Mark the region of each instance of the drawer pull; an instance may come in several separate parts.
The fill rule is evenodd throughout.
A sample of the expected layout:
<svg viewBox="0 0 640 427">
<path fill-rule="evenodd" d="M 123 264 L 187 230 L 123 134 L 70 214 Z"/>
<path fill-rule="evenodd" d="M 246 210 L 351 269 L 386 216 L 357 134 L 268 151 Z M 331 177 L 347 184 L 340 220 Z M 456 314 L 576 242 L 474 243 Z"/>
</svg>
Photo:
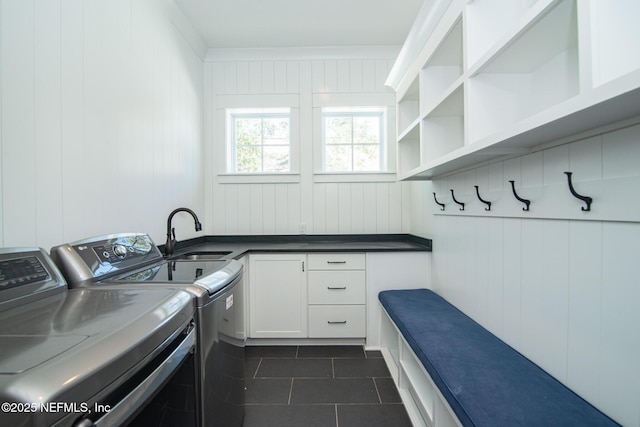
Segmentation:
<svg viewBox="0 0 640 427">
<path fill-rule="evenodd" d="M 326 323 L 331 324 L 345 324 L 348 322 L 345 320 L 343 321 L 329 321 Z"/>
<path fill-rule="evenodd" d="M 346 261 L 327 261 L 328 264 L 346 264 Z"/>
<path fill-rule="evenodd" d="M 332 290 L 346 290 L 347 288 L 346 286 L 338 287 L 334 287 L 328 286 L 327 289 Z"/>
</svg>

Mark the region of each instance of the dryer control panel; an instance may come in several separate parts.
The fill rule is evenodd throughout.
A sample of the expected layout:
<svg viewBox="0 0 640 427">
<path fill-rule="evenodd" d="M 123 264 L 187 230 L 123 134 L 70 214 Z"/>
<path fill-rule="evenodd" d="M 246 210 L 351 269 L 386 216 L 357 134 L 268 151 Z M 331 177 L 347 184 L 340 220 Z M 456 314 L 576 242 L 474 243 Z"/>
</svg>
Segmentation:
<svg viewBox="0 0 640 427">
<path fill-rule="evenodd" d="M 4 289 L 45 280 L 49 279 L 49 275 L 40 261 L 34 256 L 28 256 L 26 257 L 16 258 L 5 260 L 0 259 L 0 289 Z"/>
<path fill-rule="evenodd" d="M 31 247 L 27 248 L 0 248 L 0 306 L 3 308 L 10 305 L 12 306 L 34 296 L 41 297 L 45 291 L 56 291 L 67 287 L 61 275 L 45 251 L 40 248 Z"/>
</svg>

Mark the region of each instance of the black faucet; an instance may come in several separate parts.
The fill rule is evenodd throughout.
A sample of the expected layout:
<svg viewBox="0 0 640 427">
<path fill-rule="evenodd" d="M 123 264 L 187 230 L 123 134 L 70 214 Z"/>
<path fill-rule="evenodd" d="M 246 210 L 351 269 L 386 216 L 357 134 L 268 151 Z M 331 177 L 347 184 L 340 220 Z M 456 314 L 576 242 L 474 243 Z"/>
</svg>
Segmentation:
<svg viewBox="0 0 640 427">
<path fill-rule="evenodd" d="M 172 228 L 172 219 L 174 215 L 181 211 L 189 213 L 193 218 L 195 222 L 195 231 L 202 231 L 202 225 L 199 221 L 197 215 L 191 210 L 187 208 L 182 207 L 176 209 L 170 213 L 167 222 L 167 238 L 165 244 L 165 256 L 169 256 L 173 255 L 176 243 L 175 234 L 175 228 Z"/>
</svg>

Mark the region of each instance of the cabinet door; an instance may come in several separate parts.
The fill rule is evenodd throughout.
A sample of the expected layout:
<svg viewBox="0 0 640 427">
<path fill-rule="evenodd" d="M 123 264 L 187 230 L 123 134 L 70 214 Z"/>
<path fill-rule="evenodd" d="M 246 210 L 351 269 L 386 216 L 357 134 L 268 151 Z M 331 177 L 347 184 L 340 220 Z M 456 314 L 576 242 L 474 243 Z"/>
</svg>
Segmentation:
<svg viewBox="0 0 640 427">
<path fill-rule="evenodd" d="M 302 254 L 259 254 L 250 256 L 250 311 L 249 315 L 250 331 L 250 338 L 307 338 L 307 288 L 305 267 L 306 255 Z"/>
</svg>

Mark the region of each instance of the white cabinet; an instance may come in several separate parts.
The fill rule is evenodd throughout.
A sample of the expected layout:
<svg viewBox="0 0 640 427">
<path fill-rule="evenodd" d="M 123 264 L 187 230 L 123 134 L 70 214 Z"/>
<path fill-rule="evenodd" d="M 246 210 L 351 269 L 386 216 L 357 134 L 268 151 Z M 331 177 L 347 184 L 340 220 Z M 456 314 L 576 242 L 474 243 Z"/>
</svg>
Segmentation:
<svg viewBox="0 0 640 427">
<path fill-rule="evenodd" d="M 564 138 L 617 122 L 624 126 L 626 120 L 640 115 L 640 56 L 635 54 L 640 37 L 640 28 L 635 21 L 640 14 L 640 2 L 632 0 L 603 1 L 599 0 L 451 0 L 433 3 L 434 13 L 442 13 L 442 19 L 434 20 L 429 12 L 421 15 L 413 28 L 429 26 L 428 31 L 412 31 L 412 34 L 427 34 L 425 39 L 409 38 L 402 51 L 417 52 L 411 56 L 400 55 L 387 82 L 397 91 L 398 169 L 400 179 L 429 179 L 507 155 L 527 153 L 549 143 L 561 143 Z M 448 4 L 445 12 L 434 10 Z"/>
<path fill-rule="evenodd" d="M 250 264 L 249 271 L 250 275 L 249 322 L 249 338 L 306 338 L 308 334 L 307 321 L 307 278 L 305 270 L 306 254 L 256 254 L 250 256 Z"/>
<path fill-rule="evenodd" d="M 248 256 L 248 271 L 247 292 L 249 296 L 248 325 L 248 339 L 280 339 L 335 340 L 360 342 L 364 337 L 367 346 L 377 349 L 380 345 L 380 322 L 381 312 L 377 297 L 379 290 L 430 287 L 431 252 L 392 252 L 346 253 L 334 252 L 330 253 L 252 254 Z"/>
<path fill-rule="evenodd" d="M 366 259 L 365 254 L 339 253 L 331 254 L 308 254 L 309 270 L 309 304 L 308 308 L 309 318 L 309 338 L 364 338 L 366 334 Z"/>
</svg>

